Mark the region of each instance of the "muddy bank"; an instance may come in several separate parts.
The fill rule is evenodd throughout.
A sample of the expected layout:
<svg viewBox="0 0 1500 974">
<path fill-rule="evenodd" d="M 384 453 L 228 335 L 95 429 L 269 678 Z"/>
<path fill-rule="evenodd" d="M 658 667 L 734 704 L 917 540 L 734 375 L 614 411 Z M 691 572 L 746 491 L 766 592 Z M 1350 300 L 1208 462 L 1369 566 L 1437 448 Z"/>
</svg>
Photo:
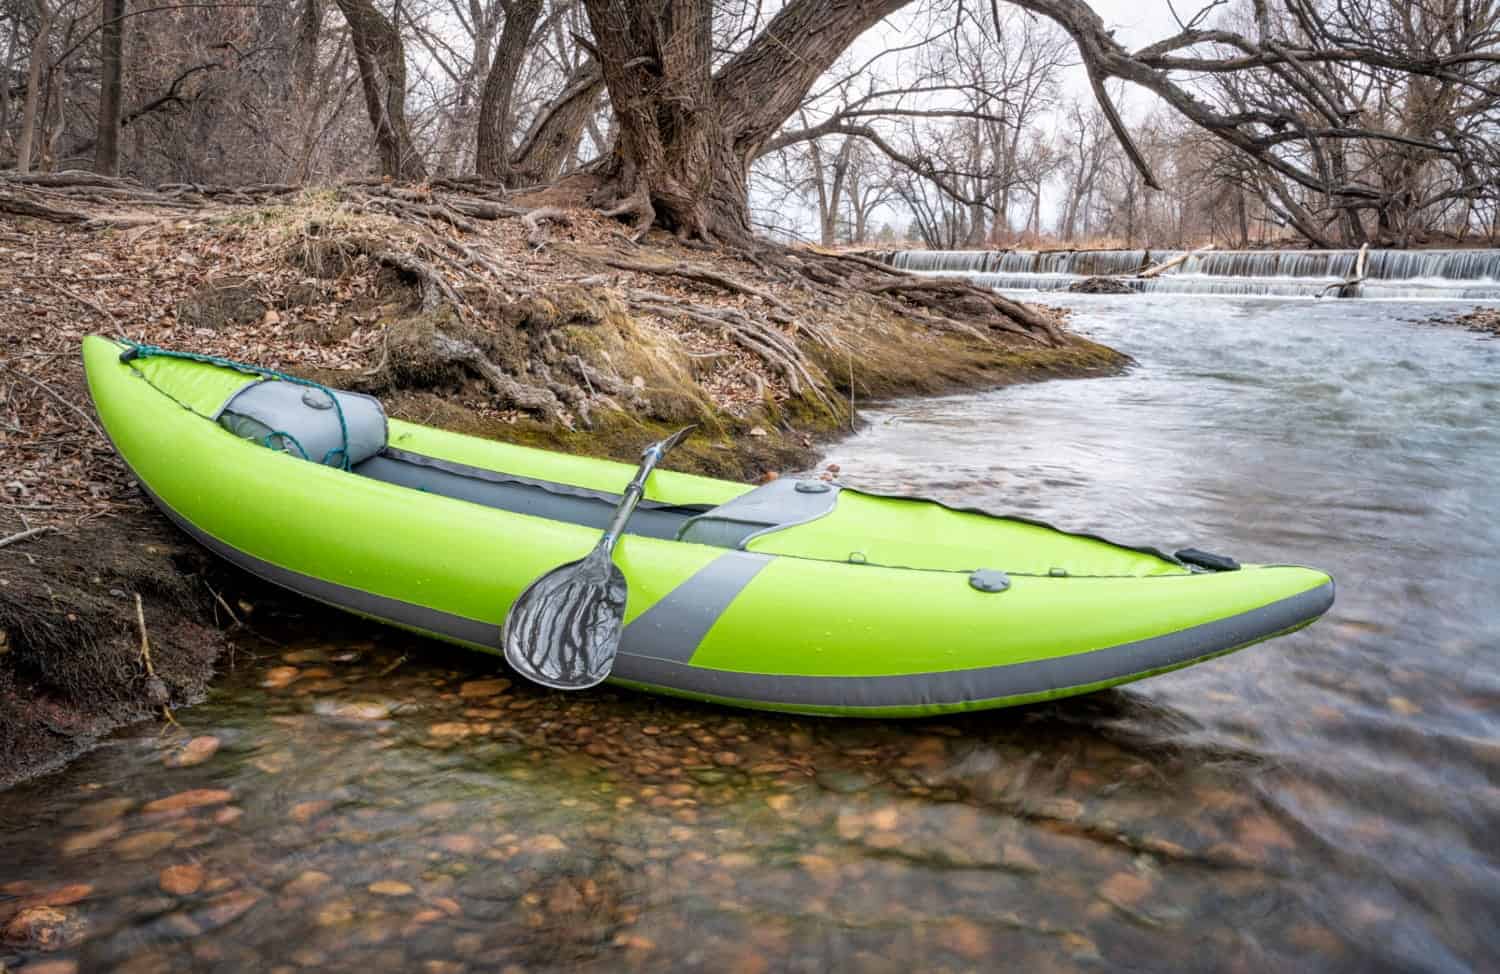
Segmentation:
<svg viewBox="0 0 1500 974">
<path fill-rule="evenodd" d="M 50 530 L 0 549 L 0 786 L 58 765 L 114 727 L 196 702 L 226 655 L 253 642 L 237 609 L 243 593 L 272 613 L 278 598 L 202 553 L 148 506 L 93 417 L 78 357 L 80 339 L 95 332 L 223 356 L 378 395 L 397 418 L 513 442 L 630 461 L 664 431 L 695 422 L 701 431 L 669 459 L 668 467 L 746 481 L 811 464 L 819 445 L 858 426 L 858 406 L 880 400 L 1119 370 L 1126 357 L 1062 330 L 1062 313 L 1017 305 L 960 283 L 923 281 L 854 259 L 808 251 L 724 255 L 685 248 L 670 239 L 628 240 L 615 224 L 580 210 L 550 212 L 544 226 L 493 200 L 410 194 L 374 197 L 311 193 L 277 205 L 215 207 L 103 231 L 18 220 L 0 243 L 0 389 L 0 447 L 7 475 L 0 487 L 0 539 L 39 526 Z M 142 654 L 138 595 L 150 650 Z"/>
</svg>

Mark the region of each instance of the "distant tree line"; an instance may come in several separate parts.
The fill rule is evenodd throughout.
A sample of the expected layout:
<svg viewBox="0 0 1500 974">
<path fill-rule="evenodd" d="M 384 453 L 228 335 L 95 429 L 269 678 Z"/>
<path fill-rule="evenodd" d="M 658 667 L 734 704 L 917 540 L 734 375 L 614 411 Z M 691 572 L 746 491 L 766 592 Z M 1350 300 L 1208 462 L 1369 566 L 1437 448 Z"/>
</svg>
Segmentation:
<svg viewBox="0 0 1500 974">
<path fill-rule="evenodd" d="M 1208 239 L 1244 243 L 1292 234 L 1318 246 L 1401 245 L 1500 237 L 1500 0 L 1208 0 L 1169 37 L 1129 52 L 1083 0 L 254 0 L 0 0 L 0 166 L 22 172 L 82 167 L 159 182 L 315 184 L 372 175 L 403 181 L 468 178 L 518 189 L 577 174 L 595 205 L 643 229 L 658 225 L 686 238 L 745 245 L 756 231 L 866 245 L 893 220 L 933 247 L 992 246 L 1056 236 L 1175 246 Z M 1060 79 L 1080 63 L 1093 91 L 1087 101 L 1065 96 Z"/>
</svg>

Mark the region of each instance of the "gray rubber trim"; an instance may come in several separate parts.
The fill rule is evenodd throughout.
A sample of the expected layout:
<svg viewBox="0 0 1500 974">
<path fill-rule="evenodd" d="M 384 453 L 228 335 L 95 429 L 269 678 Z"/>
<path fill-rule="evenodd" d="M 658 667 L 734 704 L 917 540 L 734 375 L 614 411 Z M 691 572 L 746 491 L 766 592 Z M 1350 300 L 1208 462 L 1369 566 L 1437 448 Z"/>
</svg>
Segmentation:
<svg viewBox="0 0 1500 974">
<path fill-rule="evenodd" d="M 850 708 L 911 707 L 955 704 L 1040 693 L 1097 683 L 1182 664 L 1241 647 L 1315 619 L 1333 605 L 1334 585 L 1330 583 L 1239 615 L 1168 634 L 1090 652 L 1053 659 L 946 672 L 874 677 L 783 676 L 715 670 L 662 659 L 620 654 L 613 675 L 624 681 L 755 703 Z"/>
<path fill-rule="evenodd" d="M 620 495 L 493 471 L 387 447 L 382 453 L 355 466 L 354 473 L 380 481 L 499 509 L 603 530 L 607 526 L 620 499 Z M 686 519 L 705 509 L 702 505 L 679 506 L 643 499 L 629 524 L 628 534 L 673 540 Z"/>
<path fill-rule="evenodd" d="M 619 650 L 619 654 L 687 663 L 713 625 L 749 582 L 772 560 L 771 556 L 730 550 L 717 558 L 674 589 L 624 628 Z"/>
<path fill-rule="evenodd" d="M 681 529 L 677 540 L 693 543 L 708 543 L 720 546 L 743 548 L 756 538 L 776 531 L 811 522 L 828 514 L 835 508 L 840 488 L 830 483 L 830 489 L 818 492 L 806 492 L 796 489 L 801 480 L 794 478 L 779 478 L 754 489 L 689 520 Z"/>
</svg>

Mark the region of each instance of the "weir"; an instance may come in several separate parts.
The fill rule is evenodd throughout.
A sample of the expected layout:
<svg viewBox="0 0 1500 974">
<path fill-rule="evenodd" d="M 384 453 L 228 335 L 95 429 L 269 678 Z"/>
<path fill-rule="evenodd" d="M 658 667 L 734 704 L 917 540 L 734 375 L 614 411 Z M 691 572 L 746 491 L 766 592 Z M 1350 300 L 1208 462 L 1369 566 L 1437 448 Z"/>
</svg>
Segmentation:
<svg viewBox="0 0 1500 974">
<path fill-rule="evenodd" d="M 1183 250 L 1126 250 L 988 251 L 899 251 L 881 255 L 886 262 L 900 269 L 940 276 L 962 276 L 984 286 L 1009 291 L 1057 291 L 1092 276 L 1121 276 L 1126 284 L 1141 292 L 1238 296 L 1315 297 L 1354 274 L 1358 250 L 1213 251 L 1189 256 L 1183 263 L 1150 280 L 1128 277 L 1183 254 Z M 1373 299 L 1500 300 L 1500 250 L 1372 250 L 1368 252 L 1364 280 L 1352 296 Z"/>
</svg>

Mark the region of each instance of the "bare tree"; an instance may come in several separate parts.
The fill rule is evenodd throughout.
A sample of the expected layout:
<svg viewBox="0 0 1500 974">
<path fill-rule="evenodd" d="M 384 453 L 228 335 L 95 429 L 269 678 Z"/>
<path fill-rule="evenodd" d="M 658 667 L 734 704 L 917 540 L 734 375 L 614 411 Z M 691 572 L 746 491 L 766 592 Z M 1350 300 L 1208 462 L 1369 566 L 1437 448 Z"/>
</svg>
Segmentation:
<svg viewBox="0 0 1500 974">
<path fill-rule="evenodd" d="M 400 33 L 394 23 L 374 7 L 372 0 L 336 0 L 349 26 L 365 99 L 383 174 L 395 179 L 420 180 L 426 177 L 426 168 L 422 157 L 413 144 L 406 118 L 406 56 Z"/>
</svg>

